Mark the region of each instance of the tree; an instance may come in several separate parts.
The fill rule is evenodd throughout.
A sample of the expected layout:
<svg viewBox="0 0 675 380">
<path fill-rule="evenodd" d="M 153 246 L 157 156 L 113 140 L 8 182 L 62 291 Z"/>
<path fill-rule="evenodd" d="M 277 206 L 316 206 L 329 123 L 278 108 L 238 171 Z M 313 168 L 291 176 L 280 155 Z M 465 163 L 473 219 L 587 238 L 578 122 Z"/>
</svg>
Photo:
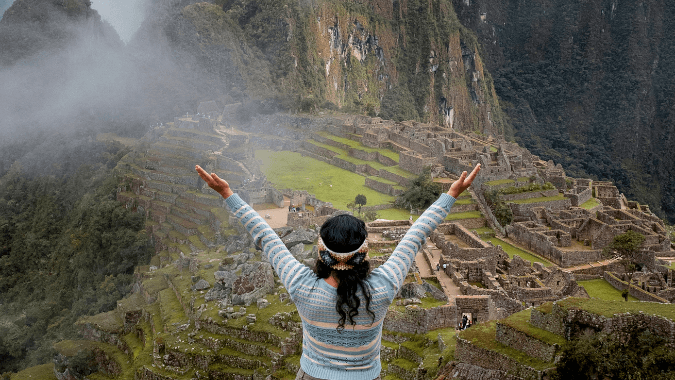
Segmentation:
<svg viewBox="0 0 675 380">
<path fill-rule="evenodd" d="M 406 208 L 425 209 L 431 205 L 441 194 L 442 188 L 440 184 L 433 182 L 431 175 L 431 170 L 429 167 L 424 170 L 424 172 L 414 179 L 406 191 L 396 199 L 395 204 L 397 207 Z"/>
<path fill-rule="evenodd" d="M 358 204 L 359 214 L 361 214 L 361 210 L 362 206 L 366 205 L 367 201 L 366 195 L 358 194 L 355 198 L 354 202 L 357 206 Z"/>
<path fill-rule="evenodd" d="M 641 234 L 632 230 L 628 230 L 623 234 L 618 235 L 614 237 L 612 242 L 603 250 L 606 255 L 611 251 L 614 251 L 621 257 L 620 262 L 624 267 L 624 269 L 628 275 L 628 281 L 629 287 L 622 291 L 622 296 L 626 302 L 628 300 L 629 290 L 632 280 L 633 275 L 637 268 L 635 261 L 635 254 L 646 238 Z"/>
</svg>

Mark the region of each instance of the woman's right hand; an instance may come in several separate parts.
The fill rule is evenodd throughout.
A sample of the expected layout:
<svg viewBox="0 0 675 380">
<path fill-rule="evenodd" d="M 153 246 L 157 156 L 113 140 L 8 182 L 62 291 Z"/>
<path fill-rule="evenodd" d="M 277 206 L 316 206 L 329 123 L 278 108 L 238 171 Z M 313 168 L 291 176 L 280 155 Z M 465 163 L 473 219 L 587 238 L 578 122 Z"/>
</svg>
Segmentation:
<svg viewBox="0 0 675 380">
<path fill-rule="evenodd" d="M 465 171 L 461 174 L 460 178 L 452 184 L 448 194 L 456 199 L 459 195 L 469 187 L 473 181 L 480 170 L 482 164 L 477 164 L 471 173 L 467 176 L 467 172 Z"/>
<path fill-rule="evenodd" d="M 221 179 L 214 173 L 209 174 L 203 169 L 198 165 L 195 166 L 196 170 L 201 178 L 206 182 L 208 186 L 220 194 L 223 198 L 227 199 L 229 196 L 234 195 L 228 184 L 225 180 Z"/>
</svg>

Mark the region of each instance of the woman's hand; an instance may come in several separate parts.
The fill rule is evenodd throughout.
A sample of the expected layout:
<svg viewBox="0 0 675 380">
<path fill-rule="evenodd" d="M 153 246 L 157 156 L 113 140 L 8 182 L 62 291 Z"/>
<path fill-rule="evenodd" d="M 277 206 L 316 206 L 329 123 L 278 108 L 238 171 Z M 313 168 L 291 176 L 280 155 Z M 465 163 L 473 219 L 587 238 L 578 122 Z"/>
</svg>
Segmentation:
<svg viewBox="0 0 675 380">
<path fill-rule="evenodd" d="M 465 171 L 461 174 L 460 178 L 451 185 L 450 189 L 447 194 L 455 198 L 456 198 L 464 191 L 469 187 L 477 175 L 480 170 L 480 164 L 478 163 L 469 176 L 467 178 L 467 172 Z"/>
<path fill-rule="evenodd" d="M 228 184 L 225 180 L 221 179 L 214 173 L 209 174 L 203 169 L 198 165 L 195 166 L 196 170 L 201 178 L 206 182 L 208 186 L 220 194 L 223 198 L 227 199 L 229 196 L 234 195 Z"/>
</svg>

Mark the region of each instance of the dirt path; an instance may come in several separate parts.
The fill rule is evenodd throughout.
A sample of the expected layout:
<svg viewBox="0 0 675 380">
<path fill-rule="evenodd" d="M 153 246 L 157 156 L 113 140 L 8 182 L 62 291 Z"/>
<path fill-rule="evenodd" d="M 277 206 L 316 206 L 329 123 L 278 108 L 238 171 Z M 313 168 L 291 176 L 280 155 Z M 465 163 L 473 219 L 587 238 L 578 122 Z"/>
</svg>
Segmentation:
<svg viewBox="0 0 675 380">
<path fill-rule="evenodd" d="M 290 204 L 290 199 L 284 196 L 284 207 L 271 209 L 257 210 L 257 211 L 266 221 L 272 228 L 277 228 L 286 226 L 287 222 L 288 208 Z M 269 218 L 266 216 L 269 215 Z"/>
<path fill-rule="evenodd" d="M 416 258 L 416 263 L 422 277 L 431 277 L 435 276 L 441 284 L 442 287 L 449 299 L 449 304 L 454 304 L 455 297 L 462 294 L 460 289 L 446 273 L 442 269 L 436 272 L 436 268 L 441 256 L 441 250 L 436 247 L 433 243 L 427 241 L 427 246 L 418 252 Z M 430 267 L 424 256 L 428 254 L 433 267 Z"/>
</svg>

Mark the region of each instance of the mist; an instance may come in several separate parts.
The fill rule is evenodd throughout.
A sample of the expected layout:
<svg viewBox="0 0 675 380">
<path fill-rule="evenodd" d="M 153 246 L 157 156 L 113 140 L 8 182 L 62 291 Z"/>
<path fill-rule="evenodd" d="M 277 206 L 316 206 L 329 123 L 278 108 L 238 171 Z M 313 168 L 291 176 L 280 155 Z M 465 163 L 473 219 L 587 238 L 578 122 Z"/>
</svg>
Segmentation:
<svg viewBox="0 0 675 380">
<path fill-rule="evenodd" d="M 222 95 L 209 90 L 208 83 L 218 83 L 197 70 L 189 55 L 177 57 L 174 49 L 162 33 L 162 19 L 142 24 L 146 0 L 125 0 L 118 3 L 108 0 L 93 4 L 91 9 L 83 8 L 76 18 L 51 1 L 33 0 L 18 0 L 0 22 L 0 170 L 1 177 L 14 165 L 30 175 L 66 174 L 91 160 L 97 148 L 92 145 L 100 132 L 112 132 L 124 136 L 141 137 L 152 124 L 168 121 L 178 114 L 194 110 L 200 101 Z M 97 14 L 97 6 L 106 17 Z"/>
</svg>

